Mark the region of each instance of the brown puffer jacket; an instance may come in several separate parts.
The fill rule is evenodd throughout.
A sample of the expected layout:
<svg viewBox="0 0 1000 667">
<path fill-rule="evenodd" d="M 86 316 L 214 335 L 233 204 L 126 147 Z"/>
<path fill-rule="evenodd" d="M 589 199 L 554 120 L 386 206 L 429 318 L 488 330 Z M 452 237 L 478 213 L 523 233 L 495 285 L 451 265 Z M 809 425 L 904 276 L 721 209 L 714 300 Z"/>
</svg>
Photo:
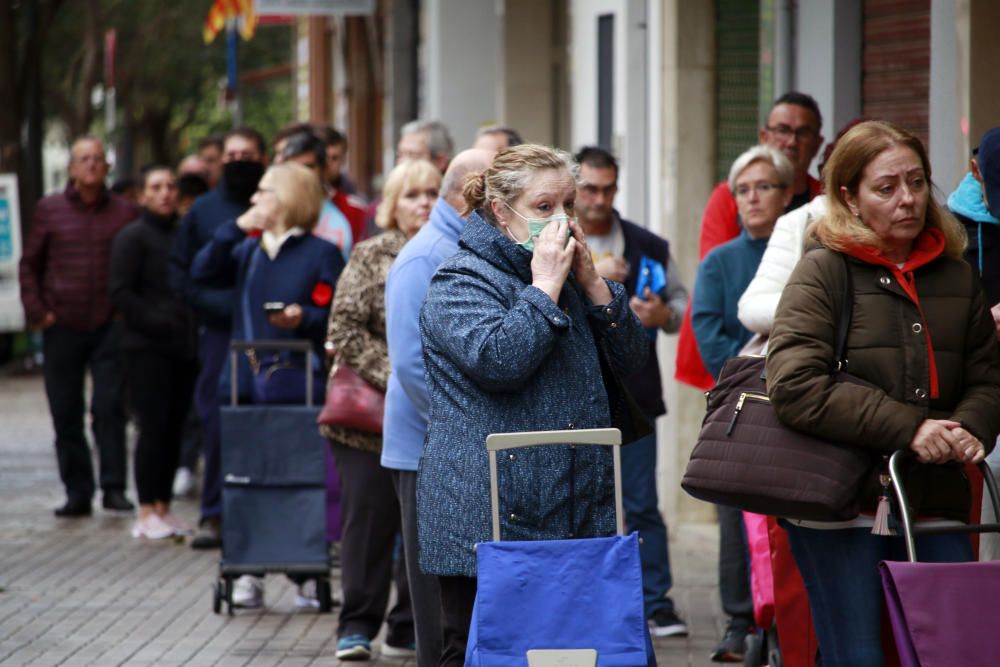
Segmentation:
<svg viewBox="0 0 1000 667">
<path fill-rule="evenodd" d="M 991 450 L 1000 429 L 1000 350 L 978 281 L 966 263 L 940 256 L 906 274 L 853 258 L 848 259 L 854 286 L 853 316 L 848 338 L 848 372 L 876 386 L 872 387 L 834 382 L 829 372 L 834 358 L 835 318 L 840 309 L 845 264 L 841 254 L 821 247 L 806 254 L 794 270 L 780 300 L 770 341 L 767 363 L 769 394 L 779 418 L 791 427 L 830 439 L 872 448 L 873 463 L 862 508 L 870 511 L 876 506 L 881 455 L 907 448 L 920 423 L 927 418 L 956 419 Z M 923 465 L 911 460 L 906 471 L 906 487 L 917 514 L 968 521 L 970 496 L 968 481 L 960 464 Z M 931 358 L 936 362 L 938 397 L 931 398 Z M 915 285 L 919 305 L 908 297 L 899 276 Z M 929 330 L 933 356 L 927 350 Z"/>
</svg>

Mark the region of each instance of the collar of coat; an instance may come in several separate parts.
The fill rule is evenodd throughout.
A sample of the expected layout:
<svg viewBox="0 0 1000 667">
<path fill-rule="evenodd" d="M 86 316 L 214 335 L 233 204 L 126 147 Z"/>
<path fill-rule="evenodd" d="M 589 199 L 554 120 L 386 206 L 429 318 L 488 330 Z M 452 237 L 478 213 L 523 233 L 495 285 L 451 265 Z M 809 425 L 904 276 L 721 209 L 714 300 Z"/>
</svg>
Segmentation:
<svg viewBox="0 0 1000 667">
<path fill-rule="evenodd" d="M 466 248 L 489 263 L 504 271 L 516 274 L 523 282 L 530 284 L 532 280 L 531 265 L 532 253 L 504 236 L 500 230 L 486 221 L 477 209 L 470 214 L 462 231 L 459 242 L 460 247 Z"/>
<path fill-rule="evenodd" d="M 944 235 L 936 228 L 925 227 L 918 236 L 908 257 L 901 268 L 879 250 L 870 246 L 855 245 L 847 248 L 847 254 L 863 262 L 884 267 L 891 272 L 904 292 L 917 307 L 922 321 L 927 343 L 930 392 L 930 398 L 937 398 L 939 394 L 938 376 L 930 329 L 920 303 L 915 283 L 914 271 L 919 268 L 928 264 L 942 255 L 945 247 Z"/>
</svg>

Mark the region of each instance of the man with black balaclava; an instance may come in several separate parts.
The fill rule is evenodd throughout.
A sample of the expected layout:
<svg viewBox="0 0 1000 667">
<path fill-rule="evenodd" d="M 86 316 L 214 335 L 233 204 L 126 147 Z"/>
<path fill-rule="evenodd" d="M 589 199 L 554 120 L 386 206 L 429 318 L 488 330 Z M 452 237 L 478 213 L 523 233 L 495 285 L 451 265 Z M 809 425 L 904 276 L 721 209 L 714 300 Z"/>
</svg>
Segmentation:
<svg viewBox="0 0 1000 667">
<path fill-rule="evenodd" d="M 223 147 L 223 177 L 216 187 L 196 200 L 183 219 L 170 259 L 171 285 L 195 309 L 200 321 L 199 344 L 200 372 L 195 393 L 195 406 L 202 423 L 202 443 L 204 459 L 201 510 L 198 532 L 191 543 L 192 549 L 217 549 L 221 543 L 221 488 L 218 380 L 228 350 L 231 316 L 234 293 L 231 287 L 222 288 L 195 283 L 190 275 L 190 265 L 195 255 L 212 237 L 218 226 L 243 214 L 250 206 L 250 200 L 265 169 L 265 142 L 259 132 L 249 128 L 236 128 L 225 136 Z"/>
</svg>

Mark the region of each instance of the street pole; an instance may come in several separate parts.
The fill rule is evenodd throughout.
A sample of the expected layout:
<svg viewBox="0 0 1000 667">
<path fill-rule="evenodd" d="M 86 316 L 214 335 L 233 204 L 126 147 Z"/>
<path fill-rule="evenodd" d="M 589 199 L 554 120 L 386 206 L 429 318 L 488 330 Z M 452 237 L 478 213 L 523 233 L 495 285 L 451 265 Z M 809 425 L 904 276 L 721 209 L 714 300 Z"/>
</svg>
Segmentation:
<svg viewBox="0 0 1000 667">
<path fill-rule="evenodd" d="M 227 83 L 226 96 L 228 101 L 234 128 L 242 126 L 242 112 L 239 98 L 238 83 L 238 39 L 236 18 L 232 17 L 227 20 Z"/>
</svg>

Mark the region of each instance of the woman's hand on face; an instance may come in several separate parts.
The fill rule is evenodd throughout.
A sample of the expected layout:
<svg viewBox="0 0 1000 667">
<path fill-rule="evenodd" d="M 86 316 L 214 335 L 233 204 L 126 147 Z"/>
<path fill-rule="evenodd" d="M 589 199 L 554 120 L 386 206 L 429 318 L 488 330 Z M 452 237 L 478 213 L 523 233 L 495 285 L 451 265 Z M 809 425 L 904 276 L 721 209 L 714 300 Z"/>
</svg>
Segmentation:
<svg viewBox="0 0 1000 667">
<path fill-rule="evenodd" d="M 919 460 L 923 463 L 943 463 L 957 458 L 955 453 L 960 447 L 958 434 L 953 433 L 953 429 L 961 427 L 958 423 L 950 420 L 925 419 L 918 428 L 908 448 L 916 453 Z"/>
<path fill-rule="evenodd" d="M 569 225 L 573 233 L 573 239 L 576 243 L 572 267 L 576 279 L 583 288 L 591 302 L 597 305 L 603 305 L 609 303 L 613 297 L 607 285 L 595 266 L 592 254 L 586 242 L 585 235 L 577 222 L 573 220 Z"/>
<path fill-rule="evenodd" d="M 257 206 L 253 206 L 237 218 L 236 223 L 239 228 L 246 232 L 265 229 L 266 219 Z"/>
<path fill-rule="evenodd" d="M 977 438 L 961 426 L 957 426 L 951 429 L 951 433 L 956 437 L 957 445 L 953 445 L 953 451 L 954 459 L 966 463 L 979 464 L 986 456 L 984 444 Z"/>
<path fill-rule="evenodd" d="M 531 264 L 532 276 L 532 285 L 547 293 L 554 302 L 558 303 L 559 294 L 573 264 L 575 250 L 577 243 L 575 238 L 566 243 L 568 229 L 566 221 L 546 225 L 535 240 Z"/>
<path fill-rule="evenodd" d="M 301 306 L 297 304 L 289 304 L 282 311 L 268 315 L 268 320 L 270 324 L 276 327 L 284 329 L 294 329 L 300 326 L 303 318 L 303 311 Z"/>
</svg>

